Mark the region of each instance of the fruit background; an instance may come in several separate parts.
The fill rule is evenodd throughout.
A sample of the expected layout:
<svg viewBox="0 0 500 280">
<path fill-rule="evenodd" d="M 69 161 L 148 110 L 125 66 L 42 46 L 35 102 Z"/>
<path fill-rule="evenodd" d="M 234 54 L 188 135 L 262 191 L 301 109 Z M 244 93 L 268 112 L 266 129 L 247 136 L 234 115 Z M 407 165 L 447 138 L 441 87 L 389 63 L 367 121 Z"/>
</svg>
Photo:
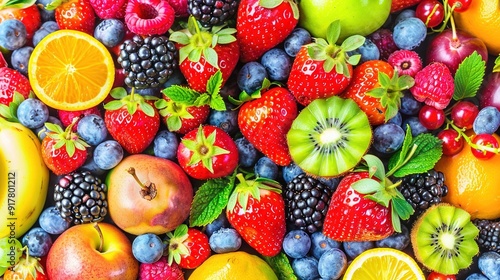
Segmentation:
<svg viewBox="0 0 500 280">
<path fill-rule="evenodd" d="M 496 0 L 382 0 L 378 1 L 340 0 L 13 0 L 0 2 L 0 279 L 247 279 L 249 274 L 258 279 L 440 279 L 489 280 L 500 279 L 500 196 L 498 168 L 500 161 L 500 2 Z"/>
</svg>

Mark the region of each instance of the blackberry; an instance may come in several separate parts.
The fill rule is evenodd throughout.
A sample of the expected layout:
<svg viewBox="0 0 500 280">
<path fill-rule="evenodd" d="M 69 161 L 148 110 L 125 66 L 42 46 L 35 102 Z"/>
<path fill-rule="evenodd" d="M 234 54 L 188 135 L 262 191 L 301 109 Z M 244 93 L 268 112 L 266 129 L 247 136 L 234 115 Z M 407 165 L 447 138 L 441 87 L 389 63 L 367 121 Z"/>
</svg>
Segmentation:
<svg viewBox="0 0 500 280">
<path fill-rule="evenodd" d="M 131 39 L 125 40 L 120 46 L 120 53 L 117 60 L 123 69 L 126 75 L 124 82 L 128 87 L 141 89 L 146 88 L 156 88 L 162 86 L 170 77 L 178 66 L 178 52 L 173 41 L 168 40 L 167 36 L 150 36 L 143 38 L 140 36 L 136 35 Z"/>
<path fill-rule="evenodd" d="M 476 226 L 479 230 L 477 241 L 479 247 L 484 251 L 494 251 L 500 254 L 500 221 L 485 220 L 481 219 L 477 219 L 472 221 Z"/>
<path fill-rule="evenodd" d="M 399 185 L 399 190 L 415 211 L 410 220 L 416 218 L 432 205 L 440 203 L 443 197 L 447 195 L 448 189 L 444 181 L 444 174 L 438 171 L 432 169 L 427 172 L 418 174 L 409 175 L 404 177 L 400 186 Z"/>
<path fill-rule="evenodd" d="M 74 224 L 79 224 L 102 221 L 107 214 L 107 210 L 108 204 L 106 198 L 107 186 L 97 177 L 87 170 L 82 172 L 73 172 L 60 178 L 55 187 L 54 194 L 55 207 L 59 210 L 61 216 Z"/>
<path fill-rule="evenodd" d="M 332 195 L 332 189 L 322 183 L 318 180 L 303 173 L 298 175 L 288 183 L 284 192 L 285 208 L 287 219 L 292 225 L 293 227 L 312 233 L 318 231 L 322 228 L 324 219 L 327 212 L 330 199 Z"/>
<path fill-rule="evenodd" d="M 238 6 L 238 0 L 188 0 L 188 12 L 196 18 L 200 23 L 204 27 L 208 28 L 213 26 L 220 25 L 224 24 L 227 20 L 232 19 L 236 13 Z"/>
</svg>

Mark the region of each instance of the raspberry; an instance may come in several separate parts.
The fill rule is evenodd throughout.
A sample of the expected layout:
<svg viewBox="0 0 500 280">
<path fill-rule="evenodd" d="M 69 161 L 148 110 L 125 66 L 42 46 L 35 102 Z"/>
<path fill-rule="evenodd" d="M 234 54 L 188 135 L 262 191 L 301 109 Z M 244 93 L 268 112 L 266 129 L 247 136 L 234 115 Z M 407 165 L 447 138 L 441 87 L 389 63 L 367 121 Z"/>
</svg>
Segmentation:
<svg viewBox="0 0 500 280">
<path fill-rule="evenodd" d="M 409 90 L 417 101 L 418 101 L 441 110 L 447 107 L 450 102 L 454 92 L 454 79 L 449 69 L 443 63 L 437 62 L 433 62 L 425 67 L 415 75 L 415 85 Z"/>
<path fill-rule="evenodd" d="M 398 50 L 389 55 L 387 62 L 397 70 L 399 75 L 408 75 L 414 77 L 422 68 L 422 61 L 419 55 L 415 51 L 407 50 Z"/>
<path fill-rule="evenodd" d="M 369 36 L 370 40 L 377 46 L 380 52 L 380 59 L 386 61 L 387 61 L 388 58 L 390 54 L 397 50 L 398 50 L 398 48 L 395 44 L 392 36 L 392 32 L 388 29 L 382 28 L 373 33 Z"/>
<path fill-rule="evenodd" d="M 138 35 L 161 35 L 166 33 L 174 23 L 175 17 L 175 11 L 170 5 L 168 1 L 160 0 L 130 0 L 126 6 L 125 15 L 125 22 L 129 30 Z"/>
<path fill-rule="evenodd" d="M 127 0 L 90 0 L 90 4 L 94 9 L 95 13 L 102 19 L 110 19 L 114 18 L 119 19 L 123 18 L 125 14 L 125 9 L 127 5 Z"/>
<path fill-rule="evenodd" d="M 151 264 L 141 263 L 140 266 L 139 276 L 139 280 L 162 280 L 166 279 L 171 280 L 184 280 L 184 276 L 182 271 L 178 264 L 174 262 L 170 265 L 168 263 L 166 257 L 161 257 L 158 261 Z"/>
<path fill-rule="evenodd" d="M 169 4 L 172 6 L 175 11 L 175 15 L 178 17 L 187 17 L 189 16 L 188 5 L 188 0 L 168 0 Z"/>
</svg>

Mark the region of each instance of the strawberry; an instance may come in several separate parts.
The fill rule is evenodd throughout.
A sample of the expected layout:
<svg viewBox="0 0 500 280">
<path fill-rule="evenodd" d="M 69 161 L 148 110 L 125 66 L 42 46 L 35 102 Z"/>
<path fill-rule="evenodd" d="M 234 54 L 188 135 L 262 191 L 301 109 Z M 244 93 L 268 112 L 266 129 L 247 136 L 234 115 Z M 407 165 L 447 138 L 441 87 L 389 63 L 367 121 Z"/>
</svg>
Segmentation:
<svg viewBox="0 0 500 280">
<path fill-rule="evenodd" d="M 160 260 L 150 264 L 146 263 L 141 263 L 139 273 L 139 280 L 157 280 L 161 279 L 170 280 L 184 280 L 184 275 L 182 270 L 177 263 L 173 263 L 169 265 L 166 257 L 161 257 Z"/>
<path fill-rule="evenodd" d="M 241 57 L 241 62 L 255 61 L 267 51 L 284 41 L 297 25 L 299 16 L 298 8 L 295 2 L 290 0 L 274 0 L 270 1 L 248 0 L 241 0 L 238 7 L 236 22 L 236 36 L 240 45 Z"/>
<path fill-rule="evenodd" d="M 0 104 L 9 105 L 9 103 L 13 101 L 14 92 L 19 92 L 25 99 L 29 97 L 30 92 L 32 89 L 29 81 L 27 77 L 22 74 L 18 71 L 7 67 L 0 67 Z"/>
<path fill-rule="evenodd" d="M 226 210 L 226 215 L 228 220 L 231 225 L 252 248 L 262 255 L 271 257 L 277 255 L 281 250 L 282 244 L 286 230 L 285 211 L 284 199 L 281 195 L 281 187 L 279 183 L 266 178 L 260 177 L 253 180 L 246 180 L 242 174 L 236 174 L 239 182 L 230 197 Z"/>
<path fill-rule="evenodd" d="M 111 91 L 111 96 L 116 99 L 105 104 L 104 122 L 109 133 L 128 153 L 135 154 L 143 152 L 149 145 L 153 141 L 155 136 L 159 129 L 160 123 L 160 116 L 158 112 L 147 100 L 155 100 L 155 97 L 147 96 L 143 96 L 136 94 L 134 88 L 128 96 L 125 88 L 116 88 Z"/>
<path fill-rule="evenodd" d="M 55 10 L 55 19 L 60 29 L 68 29 L 81 31 L 89 34 L 93 35 L 95 26 L 96 16 L 93 8 L 88 0 L 55 0 L 44 7 L 48 10 Z"/>
<path fill-rule="evenodd" d="M 200 265 L 210 256 L 211 252 L 208 237 L 204 233 L 197 229 L 193 228 L 188 228 L 186 224 L 181 224 L 172 232 L 167 233 L 168 247 L 168 264 L 172 265 L 174 261 L 182 268 L 189 269 L 194 269 Z"/>
<path fill-rule="evenodd" d="M 218 127 L 210 125 L 205 125 L 189 132 L 184 136 L 179 144 L 177 152 L 177 158 L 179 164 L 187 174 L 196 179 L 203 180 L 223 177 L 232 173 L 237 167 L 239 159 L 238 150 L 236 145 L 232 139 L 225 131 Z"/>
<path fill-rule="evenodd" d="M 26 254 L 21 257 L 15 266 L 8 269 L 5 272 L 2 279 L 5 280 L 15 280 L 19 279 L 28 280 L 46 280 L 49 278 L 45 275 L 45 271 L 38 258 L 32 257 Z"/>
<path fill-rule="evenodd" d="M 189 86 L 194 90 L 202 93 L 206 91 L 208 79 L 218 71 L 222 72 L 222 87 L 227 81 L 238 63 L 239 57 L 239 45 L 233 34 L 237 31 L 233 28 L 224 28 L 220 26 L 213 27 L 210 32 L 202 29 L 194 17 L 190 16 L 188 19 L 188 28 L 184 30 L 172 33 L 169 39 L 177 43 L 179 51 L 179 68 L 186 80 Z"/>
<path fill-rule="evenodd" d="M 18 19 L 23 23 L 26 28 L 28 40 L 32 38 L 34 34 L 40 27 L 42 23 L 41 21 L 41 17 L 38 7 L 31 2 L 24 4 L 15 3 L 12 5 L 6 4 L 8 5 L 2 6 L 0 3 L 0 22 L 1 22 L 7 19 Z"/>
<path fill-rule="evenodd" d="M 90 0 L 90 3 L 94 10 L 97 16 L 102 19 L 110 19 L 114 18 L 119 19 L 123 18 L 125 14 L 125 9 L 127 5 L 128 0 Z"/>
<path fill-rule="evenodd" d="M 45 126 L 48 130 L 41 144 L 42 158 L 47 166 L 54 174 L 59 175 L 67 174 L 74 171 L 83 165 L 87 159 L 88 153 L 86 148 L 90 146 L 82 140 L 72 129 L 75 124 L 74 122 L 63 130 L 58 124 L 46 123 Z"/>
<path fill-rule="evenodd" d="M 256 148 L 278 165 L 285 166 L 291 163 L 292 161 L 286 139 L 286 135 L 298 113 L 297 104 L 292 94 L 286 88 L 278 87 L 268 88 L 268 85 L 264 85 L 261 96 L 259 91 L 256 96 L 252 97 L 242 93 L 239 101 L 229 98 L 236 104 L 244 102 L 241 106 L 238 112 L 238 125 L 243 136 Z"/>
<path fill-rule="evenodd" d="M 422 1 L 423 0 L 393 0 L 391 4 L 391 7 L 390 12 L 393 13 L 400 11 L 404 9 L 409 8 L 416 5 Z"/>
<path fill-rule="evenodd" d="M 2 52 L 0 52 L 0 68 L 7 67 L 8 67 L 8 65 L 7 61 L 6 61 L 4 56 Z"/>
<path fill-rule="evenodd" d="M 418 101 L 441 110 L 446 108 L 452 99 L 454 91 L 454 79 L 448 67 L 440 62 L 432 62 L 426 66 L 415 75 L 415 85 L 409 89 L 414 98 Z"/>
<path fill-rule="evenodd" d="M 124 20 L 129 30 L 138 35 L 162 35 L 166 33 L 174 23 L 175 17 L 175 12 L 167 0 L 128 0 L 125 12 Z"/>
<path fill-rule="evenodd" d="M 94 114 L 100 116 L 101 116 L 101 113 L 98 107 L 93 107 L 83 110 L 73 111 L 57 110 L 58 115 L 59 119 L 65 128 L 74 122 L 76 123 L 73 127 L 73 131 L 76 131 L 79 119 L 80 119 L 87 115 Z"/>
<path fill-rule="evenodd" d="M 350 82 L 352 74 L 352 66 L 358 63 L 360 59 L 360 55 L 348 56 L 347 52 L 359 48 L 364 42 L 364 37 L 357 35 L 351 36 L 344 41 L 341 46 L 334 45 L 340 33 L 340 21 L 334 21 L 329 27 L 327 31 L 327 37 L 328 41 L 322 38 L 314 38 L 314 42 L 301 47 L 294 60 L 287 83 L 289 90 L 302 105 L 307 105 L 312 101 L 319 98 L 325 98 L 340 94 L 346 88 Z"/>
<path fill-rule="evenodd" d="M 362 110 L 366 113 L 371 124 L 375 126 L 386 122 L 397 114 L 403 92 L 413 85 L 413 78 L 406 75 L 400 76 L 389 63 L 381 60 L 369 60 L 359 65 L 354 68 L 352 80 L 347 88 L 340 96 L 344 98 L 349 98 L 355 101 Z"/>
</svg>

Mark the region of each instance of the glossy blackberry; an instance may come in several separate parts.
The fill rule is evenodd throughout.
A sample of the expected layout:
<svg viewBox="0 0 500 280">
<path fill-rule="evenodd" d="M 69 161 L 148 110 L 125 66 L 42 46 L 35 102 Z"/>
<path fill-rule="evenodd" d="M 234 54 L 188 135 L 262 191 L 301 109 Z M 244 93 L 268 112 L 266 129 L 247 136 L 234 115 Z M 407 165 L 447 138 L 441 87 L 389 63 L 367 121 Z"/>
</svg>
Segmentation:
<svg viewBox="0 0 500 280">
<path fill-rule="evenodd" d="M 107 214 L 107 210 L 108 204 L 106 198 L 107 186 L 98 178 L 88 171 L 81 172 L 73 172 L 60 178 L 55 187 L 54 194 L 55 207 L 59 210 L 61 216 L 74 224 L 79 224 L 102 221 Z"/>
<path fill-rule="evenodd" d="M 332 194 L 332 190 L 314 178 L 302 173 L 294 178 L 291 182 L 288 183 L 284 192 L 285 208 L 288 222 L 294 227 L 312 233 L 321 230 L 328 209 L 328 205 Z"/>
<path fill-rule="evenodd" d="M 411 205 L 415 211 L 412 217 L 416 218 L 428 208 L 433 205 L 441 202 L 443 197 L 447 195 L 448 189 L 444 181 L 444 174 L 435 170 L 431 170 L 424 173 L 409 175 L 403 178 L 399 190 L 405 198 Z"/>
<path fill-rule="evenodd" d="M 125 80 L 125 84 L 129 87 L 134 87 L 139 89 L 148 88 L 154 88 L 162 86 L 170 77 L 178 66 L 178 53 L 174 42 L 168 40 L 167 36 L 151 36 L 143 38 L 140 36 L 136 35 L 131 39 L 125 40 L 120 46 L 120 54 L 117 59 L 118 62 L 124 70 L 126 75 Z"/>
<path fill-rule="evenodd" d="M 500 221 L 496 221 L 488 220 L 476 219 L 478 220 L 473 220 L 473 222 L 479 230 L 479 234 L 477 240 L 478 246 L 484 251 L 494 251 L 500 254 Z"/>
<path fill-rule="evenodd" d="M 204 27 L 210 27 L 224 24 L 228 20 L 233 18 L 236 13 L 238 6 L 238 0 L 188 0 L 188 12 L 196 18 L 200 23 Z"/>
</svg>

